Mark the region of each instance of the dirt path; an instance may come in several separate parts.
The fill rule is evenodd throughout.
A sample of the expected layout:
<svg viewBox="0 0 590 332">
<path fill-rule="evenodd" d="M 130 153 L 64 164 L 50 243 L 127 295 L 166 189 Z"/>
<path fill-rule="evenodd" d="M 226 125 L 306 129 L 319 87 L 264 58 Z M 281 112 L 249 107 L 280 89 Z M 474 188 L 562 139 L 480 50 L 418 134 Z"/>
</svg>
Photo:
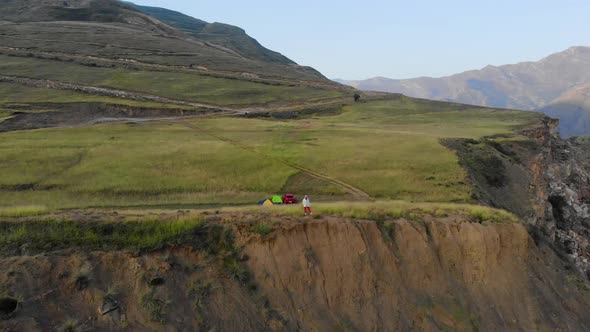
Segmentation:
<svg viewBox="0 0 590 332">
<path fill-rule="evenodd" d="M 189 114 L 194 113 L 190 116 L 169 116 L 170 109 L 149 108 L 115 105 L 105 105 L 102 110 L 94 110 L 90 113 L 84 108 L 75 111 L 71 110 L 27 113 L 23 112 L 2 121 L 0 132 L 23 130 L 80 126 L 91 125 L 97 123 L 121 122 L 131 118 L 136 122 L 157 121 L 164 118 L 179 120 L 194 117 L 219 117 L 242 116 L 255 117 L 260 116 L 269 117 L 273 114 L 281 114 L 293 117 L 299 112 L 307 110 L 331 108 L 351 103 L 348 97 L 333 97 L 317 100 L 294 103 L 279 103 L 237 106 L 222 106 L 169 98 L 145 93 L 86 85 L 75 84 L 61 81 L 34 79 L 22 77 L 0 75 L 0 82 L 14 83 L 39 88 L 66 90 L 92 95 L 97 95 L 135 101 L 146 101 L 167 104 L 179 105 L 177 112 Z M 138 112 L 125 112 L 120 110 L 125 107 L 129 109 L 134 109 Z M 199 109 L 182 109 L 182 106 L 194 107 Z M 133 116 L 128 116 L 133 113 L 138 113 Z"/>
<path fill-rule="evenodd" d="M 20 84 L 37 88 L 42 88 L 73 91 L 86 94 L 103 96 L 136 101 L 145 101 L 202 108 L 216 111 L 233 112 L 237 115 L 249 113 L 257 113 L 275 111 L 282 111 L 295 110 L 310 107 L 320 107 L 335 104 L 345 104 L 350 103 L 349 98 L 343 97 L 334 97 L 297 103 L 290 103 L 270 105 L 264 104 L 239 106 L 231 107 L 183 100 L 170 98 L 139 92 L 86 85 L 76 84 L 54 80 L 36 79 L 14 76 L 0 75 L 0 82 L 13 83 Z"/>
<path fill-rule="evenodd" d="M 124 99 L 138 101 L 146 101 L 195 107 L 218 110 L 225 111 L 235 111 L 235 109 L 221 106 L 168 98 L 149 94 L 116 89 L 107 88 L 84 85 L 75 84 L 52 80 L 43 80 L 11 76 L 0 75 L 0 82 L 15 83 L 38 88 L 44 88 L 60 90 L 69 90 L 88 94 L 104 96 Z"/>
<path fill-rule="evenodd" d="M 318 178 L 333 184 L 343 189 L 356 197 L 369 200 L 372 197 L 367 193 L 347 183 L 302 166 L 284 159 L 271 156 L 261 152 L 252 147 L 223 136 L 216 134 L 211 131 L 202 128 L 194 124 L 184 123 L 185 126 L 192 129 L 197 130 L 210 136 L 240 148 L 259 155 L 267 159 L 271 159 L 280 162 L 285 165 L 298 170 L 313 177 Z"/>
</svg>

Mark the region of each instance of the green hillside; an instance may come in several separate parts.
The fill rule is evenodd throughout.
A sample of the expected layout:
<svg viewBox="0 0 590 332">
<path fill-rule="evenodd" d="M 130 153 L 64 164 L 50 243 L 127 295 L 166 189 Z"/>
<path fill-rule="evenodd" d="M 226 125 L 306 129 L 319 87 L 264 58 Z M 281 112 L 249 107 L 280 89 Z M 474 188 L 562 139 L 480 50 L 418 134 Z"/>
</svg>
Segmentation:
<svg viewBox="0 0 590 332">
<path fill-rule="evenodd" d="M 234 105 L 263 104 L 273 102 L 290 102 L 315 100 L 343 96 L 342 92 L 333 90 L 321 89 L 304 86 L 285 86 L 257 83 L 243 80 L 219 78 L 191 73 L 186 73 L 159 71 L 142 71 L 119 68 L 105 68 L 80 65 L 73 63 L 42 59 L 5 56 L 0 56 L 0 75 L 14 76 L 38 79 L 53 80 L 78 84 L 112 88 L 151 94 L 170 98 L 221 105 Z"/>
<path fill-rule="evenodd" d="M 154 16 L 141 12 L 137 7 L 114 0 L 92 0 L 79 2 L 51 0 L 8 0 L 2 2 L 2 11 L 0 11 L 0 47 L 22 50 L 34 55 L 40 52 L 50 52 L 52 57 L 59 58 L 65 54 L 89 57 L 98 57 L 124 61 L 128 63 L 139 62 L 180 67 L 200 67 L 211 70 L 270 77 L 317 81 L 332 84 L 318 72 L 308 67 L 300 66 L 283 56 L 265 48 L 238 28 L 218 23 L 208 24 L 200 31 L 186 31 L 186 25 L 172 23 L 171 18 L 177 20 L 180 14 L 170 15 L 160 15 L 162 11 L 154 8 L 148 9 Z M 182 16 L 183 19 L 193 21 L 190 17 Z M 158 17 L 162 18 L 165 22 L 158 21 Z"/>
<path fill-rule="evenodd" d="M 475 138 L 497 134 L 511 134 L 514 129 L 540 119 L 538 114 L 471 108 L 458 105 L 402 98 L 398 100 L 377 101 L 345 107 L 339 115 L 314 117 L 290 121 L 229 118 L 139 125 L 127 124 L 3 133 L 0 143 L 0 173 L 0 204 L 4 206 L 45 205 L 54 208 L 72 207 L 138 205 L 221 204 L 252 203 L 263 197 L 283 191 L 292 191 L 299 195 L 306 193 L 325 200 L 366 199 L 357 194 L 363 192 L 374 198 L 415 201 L 448 202 L 470 202 L 471 190 L 456 155 L 439 143 L 442 138 L 457 137 Z"/>
</svg>

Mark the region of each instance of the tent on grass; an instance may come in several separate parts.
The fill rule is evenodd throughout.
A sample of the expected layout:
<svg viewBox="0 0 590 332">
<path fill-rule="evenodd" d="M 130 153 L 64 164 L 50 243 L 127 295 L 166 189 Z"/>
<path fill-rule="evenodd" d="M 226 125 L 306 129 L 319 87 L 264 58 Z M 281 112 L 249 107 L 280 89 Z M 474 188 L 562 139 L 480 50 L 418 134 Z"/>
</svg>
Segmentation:
<svg viewBox="0 0 590 332">
<path fill-rule="evenodd" d="M 259 202 L 258 201 L 258 205 L 263 206 L 268 206 L 273 205 L 272 201 L 268 199 L 264 199 Z"/>
<path fill-rule="evenodd" d="M 282 197 L 277 195 L 272 198 L 272 203 L 275 204 L 283 204 L 283 200 Z"/>
</svg>

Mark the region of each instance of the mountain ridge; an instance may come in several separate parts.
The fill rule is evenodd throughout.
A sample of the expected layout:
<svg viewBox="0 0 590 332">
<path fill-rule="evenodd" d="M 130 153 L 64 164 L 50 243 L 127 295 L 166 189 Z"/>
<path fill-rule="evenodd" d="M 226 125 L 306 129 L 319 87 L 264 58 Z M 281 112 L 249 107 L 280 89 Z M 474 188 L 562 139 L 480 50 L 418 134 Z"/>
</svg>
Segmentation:
<svg viewBox="0 0 590 332">
<path fill-rule="evenodd" d="M 408 79 L 392 79 L 381 77 L 356 81 L 336 80 L 342 84 L 346 84 L 362 90 L 368 90 L 395 93 L 401 93 L 411 97 L 423 98 L 492 107 L 547 111 L 549 115 L 559 117 L 563 122 L 561 129 L 567 137 L 572 134 L 570 128 L 575 126 L 571 117 L 567 116 L 561 117 L 554 107 L 550 113 L 546 107 L 555 103 L 570 90 L 574 90 L 590 82 L 590 47 L 582 46 L 574 46 L 563 51 L 549 55 L 538 61 L 528 61 L 500 66 L 489 65 L 479 70 L 470 70 L 458 74 L 436 78 L 430 77 L 423 77 Z M 578 134 L 590 134 L 590 126 L 584 127 L 574 131 Z"/>
<path fill-rule="evenodd" d="M 142 6 L 134 5 L 138 10 L 186 33 L 195 38 L 220 45 L 236 51 L 241 55 L 250 58 L 275 63 L 290 65 L 296 65 L 296 63 L 279 53 L 268 49 L 263 46 L 255 39 L 249 36 L 244 29 L 228 24 L 217 22 L 210 23 L 179 12 L 158 7 Z"/>
<path fill-rule="evenodd" d="M 139 6 L 132 3 L 113 0 L 4 0 L 0 2 L 2 8 L 0 15 L 0 44 L 6 47 L 54 52 L 73 52 L 93 56 L 100 52 L 116 53 L 117 56 L 127 54 L 129 49 L 156 50 L 158 54 L 145 52 L 141 57 L 132 60 L 188 66 L 194 65 L 217 70 L 251 73 L 257 75 L 298 78 L 328 82 L 326 78 L 313 68 L 299 65 L 279 53 L 267 49 L 247 34 L 241 28 L 221 23 L 208 23 L 181 13 L 161 8 Z M 139 29 L 148 33 L 123 35 L 122 28 Z M 93 50 L 78 46 L 73 47 L 72 43 L 101 46 L 102 49 Z M 55 45 L 50 44 L 44 45 L 50 40 L 56 41 Z M 35 39 L 41 42 L 26 42 Z M 176 53 L 173 58 L 168 55 Z"/>
<path fill-rule="evenodd" d="M 577 45 L 579 46 L 572 46 L 562 51 L 558 52 L 545 56 L 540 59 L 536 61 L 532 60 L 523 61 L 501 65 L 497 65 L 489 64 L 484 66 L 479 69 L 470 69 L 462 71 L 458 73 L 439 76 L 430 76 L 426 75 L 406 78 L 396 79 L 381 75 L 371 77 L 364 79 L 360 79 L 352 80 L 341 78 L 335 78 L 332 80 L 339 82 L 361 82 L 376 79 L 383 79 L 399 81 L 409 80 L 416 79 L 441 79 L 463 74 L 474 72 L 482 71 L 482 70 L 498 68 L 514 66 L 532 64 L 546 61 L 547 60 L 556 55 L 564 54 L 569 53 L 576 53 L 581 50 L 590 49 L 590 46 Z"/>
</svg>

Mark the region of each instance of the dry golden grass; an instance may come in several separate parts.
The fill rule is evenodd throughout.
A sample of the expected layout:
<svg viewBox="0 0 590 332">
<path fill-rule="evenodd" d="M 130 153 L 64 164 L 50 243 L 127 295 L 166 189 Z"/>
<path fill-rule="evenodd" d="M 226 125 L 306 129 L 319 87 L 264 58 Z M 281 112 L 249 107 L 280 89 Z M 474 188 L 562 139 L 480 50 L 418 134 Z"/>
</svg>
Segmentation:
<svg viewBox="0 0 590 332">
<path fill-rule="evenodd" d="M 48 213 L 49 209 L 45 206 L 35 205 L 27 206 L 4 207 L 0 207 L 0 217 L 25 217 L 43 215 Z"/>
</svg>

